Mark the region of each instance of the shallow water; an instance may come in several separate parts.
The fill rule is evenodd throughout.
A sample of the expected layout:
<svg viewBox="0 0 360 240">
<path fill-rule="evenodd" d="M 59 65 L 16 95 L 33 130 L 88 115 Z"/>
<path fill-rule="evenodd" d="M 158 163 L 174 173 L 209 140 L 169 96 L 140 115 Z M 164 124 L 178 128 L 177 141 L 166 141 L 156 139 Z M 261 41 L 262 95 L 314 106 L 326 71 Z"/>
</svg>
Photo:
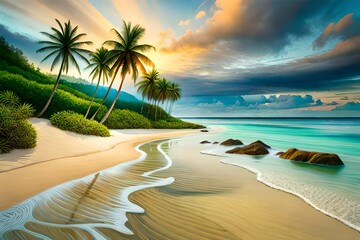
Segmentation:
<svg viewBox="0 0 360 240">
<path fill-rule="evenodd" d="M 297 195 L 318 209 L 331 216 L 339 219 L 360 232 L 360 119 L 241 119 L 190 119 L 190 121 L 202 123 L 210 127 L 222 127 L 224 131 L 210 135 L 207 139 L 211 141 L 220 141 L 230 138 L 237 138 L 248 144 L 259 139 L 278 151 L 285 151 L 290 148 L 296 148 L 311 151 L 337 153 L 346 165 L 342 167 L 333 167 L 314 165 L 284 160 L 272 154 L 265 157 L 254 157 L 242 155 L 223 154 L 229 148 L 217 146 L 211 146 L 204 153 L 211 154 L 224 155 L 223 162 L 232 165 L 244 167 L 260 174 L 259 180 L 271 186 Z"/>
</svg>

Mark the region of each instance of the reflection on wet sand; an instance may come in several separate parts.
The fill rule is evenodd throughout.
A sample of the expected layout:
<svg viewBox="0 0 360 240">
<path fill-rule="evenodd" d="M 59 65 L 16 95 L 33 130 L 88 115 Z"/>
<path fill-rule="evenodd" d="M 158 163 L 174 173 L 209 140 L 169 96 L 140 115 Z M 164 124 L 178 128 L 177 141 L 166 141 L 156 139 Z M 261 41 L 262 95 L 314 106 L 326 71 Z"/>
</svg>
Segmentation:
<svg viewBox="0 0 360 240">
<path fill-rule="evenodd" d="M 168 184 L 174 180 L 170 177 L 158 178 L 151 176 L 155 172 L 171 166 L 170 161 L 158 149 L 159 142 L 155 142 L 143 145 L 140 149 L 148 153 L 144 159 L 126 163 L 85 178 L 60 185 L 5 211 L 0 213 L 0 239 L 113 239 L 108 234 L 109 230 L 114 231 L 125 237 L 133 232 L 125 226 L 127 212 L 140 213 L 145 212 L 141 207 L 132 203 L 128 199 L 128 195 L 135 191 L 150 187 L 160 186 Z"/>
</svg>

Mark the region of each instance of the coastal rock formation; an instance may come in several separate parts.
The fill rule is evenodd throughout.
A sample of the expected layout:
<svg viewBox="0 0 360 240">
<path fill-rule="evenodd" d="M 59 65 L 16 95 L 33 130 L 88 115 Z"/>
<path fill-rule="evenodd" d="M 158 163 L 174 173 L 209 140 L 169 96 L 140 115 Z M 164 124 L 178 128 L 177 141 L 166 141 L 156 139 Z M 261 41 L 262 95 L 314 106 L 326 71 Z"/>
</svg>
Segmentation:
<svg viewBox="0 0 360 240">
<path fill-rule="evenodd" d="M 284 159 L 288 159 L 291 160 L 304 162 L 316 164 L 331 165 L 344 165 L 344 164 L 337 154 L 324 153 L 320 152 L 312 152 L 300 150 L 295 148 L 292 148 L 283 153 L 279 156 Z"/>
<path fill-rule="evenodd" d="M 204 129 L 202 130 L 200 131 L 202 132 L 210 132 L 208 130 Z"/>
<path fill-rule="evenodd" d="M 226 153 L 237 154 L 258 155 L 265 155 L 269 153 L 268 149 L 266 149 L 271 147 L 259 140 L 243 147 L 237 147 L 226 152 Z"/>
<path fill-rule="evenodd" d="M 200 144 L 206 144 L 211 143 L 209 141 L 205 140 L 203 141 L 201 141 Z"/>
<path fill-rule="evenodd" d="M 216 141 L 214 142 L 212 143 L 214 144 L 218 144 L 220 143 Z"/>
<path fill-rule="evenodd" d="M 280 155 L 284 153 L 285 152 L 280 151 L 281 152 L 277 152 L 275 155 L 279 156 Z"/>
<path fill-rule="evenodd" d="M 239 145 L 243 145 L 242 141 L 241 141 L 237 139 L 229 139 L 225 141 L 220 144 L 220 145 L 229 146 Z"/>
</svg>

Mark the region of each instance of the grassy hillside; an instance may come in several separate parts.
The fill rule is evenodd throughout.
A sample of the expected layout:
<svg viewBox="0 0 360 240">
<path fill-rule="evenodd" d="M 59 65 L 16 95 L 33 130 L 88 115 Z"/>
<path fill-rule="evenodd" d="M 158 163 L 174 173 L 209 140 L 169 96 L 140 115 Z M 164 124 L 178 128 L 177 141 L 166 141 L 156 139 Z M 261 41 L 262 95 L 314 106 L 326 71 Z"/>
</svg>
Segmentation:
<svg viewBox="0 0 360 240">
<path fill-rule="evenodd" d="M 8 44 L 2 36 L 0 39 L 0 90 L 9 90 L 14 92 L 24 102 L 30 103 L 36 111 L 34 112 L 39 112 L 44 105 L 50 94 L 55 81 L 51 75 L 47 75 L 43 73 L 32 64 L 31 65 L 20 50 Z M 144 117 L 140 115 L 142 103 L 133 96 L 124 92 L 120 95 L 123 99 L 118 100 L 115 106 L 118 110 L 113 112 L 111 116 L 111 121 L 104 122 L 108 127 L 125 128 L 129 128 L 134 122 L 138 128 L 147 128 L 151 127 L 160 128 L 171 128 L 176 125 L 176 128 L 198 128 L 202 126 L 184 122 L 168 115 L 161 107 L 158 111 L 162 111 L 162 120 L 154 122 L 153 110 L 149 116 L 145 110 Z M 72 111 L 84 115 L 91 100 L 91 96 L 95 87 L 82 81 L 70 81 L 63 78 L 56 92 L 53 100 L 43 117 L 49 118 L 55 113 L 62 111 Z M 90 115 L 100 106 L 101 100 L 106 91 L 106 87 L 102 87 L 97 96 L 91 110 Z M 116 90 L 113 89 L 109 98 L 105 105 L 101 109 L 97 117 L 97 121 L 104 115 L 113 99 Z M 119 112 L 120 109 L 130 110 Z M 147 110 L 147 105 L 143 108 Z"/>
</svg>

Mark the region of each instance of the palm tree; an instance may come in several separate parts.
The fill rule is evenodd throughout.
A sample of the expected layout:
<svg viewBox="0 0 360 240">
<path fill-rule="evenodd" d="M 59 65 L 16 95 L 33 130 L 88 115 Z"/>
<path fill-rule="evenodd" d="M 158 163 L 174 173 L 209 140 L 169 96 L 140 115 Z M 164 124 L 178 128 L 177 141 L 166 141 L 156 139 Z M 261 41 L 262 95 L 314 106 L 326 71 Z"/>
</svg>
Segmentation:
<svg viewBox="0 0 360 240">
<path fill-rule="evenodd" d="M 50 39 L 46 41 L 40 41 L 37 43 L 43 44 L 48 45 L 37 50 L 37 52 L 51 52 L 41 61 L 43 62 L 51 57 L 55 57 L 51 66 L 50 70 L 52 71 L 57 64 L 61 61 L 61 63 L 58 75 L 52 91 L 48 100 L 43 108 L 37 116 L 40 117 L 47 109 L 51 102 L 59 83 L 61 74 L 63 72 L 68 73 L 69 63 L 74 64 L 80 75 L 80 69 L 76 60 L 75 57 L 79 57 L 86 62 L 89 63 L 86 57 L 83 56 L 84 53 L 88 54 L 91 51 L 84 49 L 80 46 L 93 44 L 91 41 L 81 41 L 79 40 L 87 34 L 83 33 L 77 34 L 78 26 L 74 27 L 71 24 L 70 20 L 62 25 L 56 18 L 55 20 L 59 26 L 60 30 L 53 27 L 51 27 L 53 33 L 42 32 L 40 33 L 44 35 Z"/>
<path fill-rule="evenodd" d="M 124 25 L 121 34 L 115 29 L 111 30 L 117 35 L 117 41 L 113 40 L 109 40 L 104 43 L 115 48 L 110 51 L 112 55 L 112 59 L 114 62 L 112 69 L 114 72 L 113 78 L 111 84 L 112 85 L 119 70 L 121 68 L 120 74 L 121 78 L 121 82 L 116 95 L 109 109 L 100 122 L 100 123 L 104 123 L 112 111 L 119 96 L 126 76 L 127 74 L 131 74 L 135 83 L 139 73 L 139 68 L 142 73 L 145 73 L 146 71 L 144 64 L 154 67 L 154 63 L 146 56 L 140 52 L 145 52 L 155 48 L 153 46 L 146 44 L 138 44 L 138 41 L 143 37 L 145 33 L 145 29 L 136 24 L 133 28 L 130 23 L 123 22 Z"/>
<path fill-rule="evenodd" d="M 159 105 L 160 101 L 162 104 L 169 98 L 170 93 L 170 89 L 171 85 L 170 86 L 170 81 L 165 78 L 161 78 L 157 83 L 156 92 L 156 98 Z M 155 119 L 156 121 L 157 114 L 157 110 L 158 106 L 156 106 Z M 160 113 L 160 119 L 161 117 L 161 111 Z"/>
<path fill-rule="evenodd" d="M 171 114 L 173 105 L 175 101 L 178 101 L 181 97 L 181 89 L 179 84 L 175 83 L 171 83 L 170 90 L 170 94 L 169 99 L 170 103 L 169 110 L 169 114 Z"/>
<path fill-rule="evenodd" d="M 87 68 L 93 68 L 89 76 L 93 75 L 92 80 L 94 80 L 98 75 L 98 79 L 96 87 L 90 104 L 85 115 L 85 118 L 87 118 L 94 100 L 96 96 L 101 79 L 102 77 L 103 81 L 103 84 L 105 84 L 105 81 L 108 82 L 108 77 L 111 76 L 110 62 L 111 58 L 109 56 L 109 52 L 107 48 L 101 47 L 100 49 L 96 49 L 96 51 L 90 55 L 93 57 L 90 59 L 90 63 L 91 62 Z"/>
<path fill-rule="evenodd" d="M 151 71 L 145 73 L 142 78 L 143 80 L 137 83 L 136 86 L 138 86 L 138 88 L 137 92 L 142 94 L 142 103 L 141 114 L 143 113 L 143 109 L 145 96 L 148 100 L 148 113 L 149 115 L 150 107 L 150 101 L 152 100 L 156 87 L 157 82 L 160 78 L 159 77 L 159 73 L 156 69 L 152 69 Z"/>
</svg>

